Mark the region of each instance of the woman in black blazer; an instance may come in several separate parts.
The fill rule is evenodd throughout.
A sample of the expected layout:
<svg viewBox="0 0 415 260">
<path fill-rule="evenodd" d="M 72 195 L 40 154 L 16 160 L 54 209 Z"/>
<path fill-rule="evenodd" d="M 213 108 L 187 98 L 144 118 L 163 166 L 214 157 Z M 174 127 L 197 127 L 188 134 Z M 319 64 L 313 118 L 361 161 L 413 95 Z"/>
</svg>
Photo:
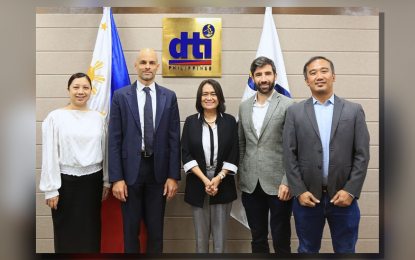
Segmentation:
<svg viewBox="0 0 415 260">
<path fill-rule="evenodd" d="M 185 202 L 192 205 L 196 237 L 196 253 L 208 253 L 210 232 L 212 229 L 214 253 L 226 253 L 226 242 L 229 219 L 232 203 L 237 197 L 234 176 L 236 174 L 239 156 L 238 130 L 234 116 L 225 113 L 225 101 L 220 84 L 216 80 L 209 79 L 203 81 L 198 88 L 196 102 L 196 108 L 199 113 L 187 117 L 184 125 L 181 143 L 182 147 L 182 158 L 184 170 L 187 174 L 185 194 Z"/>
</svg>

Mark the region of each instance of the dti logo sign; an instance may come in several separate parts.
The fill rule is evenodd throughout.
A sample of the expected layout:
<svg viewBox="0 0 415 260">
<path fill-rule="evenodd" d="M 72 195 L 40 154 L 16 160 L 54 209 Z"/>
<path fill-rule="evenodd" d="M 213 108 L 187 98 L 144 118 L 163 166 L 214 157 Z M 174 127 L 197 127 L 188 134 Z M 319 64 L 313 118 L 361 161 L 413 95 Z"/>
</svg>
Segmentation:
<svg viewBox="0 0 415 260">
<path fill-rule="evenodd" d="M 171 56 L 176 59 L 181 58 L 188 58 L 188 45 L 192 45 L 192 53 L 194 58 L 199 59 L 212 59 L 212 39 L 200 39 L 200 32 L 193 32 L 193 38 L 191 39 L 188 38 L 188 32 L 181 32 L 181 39 L 175 38 L 171 41 L 169 47 L 169 51 Z M 170 60 L 169 63 L 170 65 L 174 64 L 181 65 L 211 65 L 211 60 L 206 60 L 202 61 L 198 60 L 184 60 L 186 61 L 178 60 Z M 200 45 L 205 45 L 205 54 L 203 58 L 203 53 L 200 50 Z M 180 52 L 177 52 L 177 45 L 180 44 Z"/>
<path fill-rule="evenodd" d="M 221 18 L 163 18 L 163 63 L 162 72 L 163 76 L 191 76 L 204 77 L 209 76 L 214 77 L 221 76 Z"/>
</svg>

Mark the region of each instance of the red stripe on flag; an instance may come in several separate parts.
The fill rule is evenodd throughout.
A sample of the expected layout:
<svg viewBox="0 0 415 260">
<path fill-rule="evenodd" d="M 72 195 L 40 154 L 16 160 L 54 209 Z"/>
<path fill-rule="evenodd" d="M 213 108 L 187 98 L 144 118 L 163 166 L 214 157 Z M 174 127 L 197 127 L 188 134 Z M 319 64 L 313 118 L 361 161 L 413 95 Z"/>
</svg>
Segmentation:
<svg viewBox="0 0 415 260">
<path fill-rule="evenodd" d="M 169 63 L 169 65 L 211 65 L 211 61 L 198 61 L 196 62 L 192 62 L 176 63 Z"/>
<path fill-rule="evenodd" d="M 123 224 L 121 208 L 121 202 L 112 195 L 111 191 L 107 199 L 102 203 L 101 216 L 102 227 L 101 230 L 101 253 L 123 253 L 124 251 L 123 228 Z M 146 248 L 147 234 L 147 230 L 145 226 L 143 221 L 141 221 L 141 229 L 139 237 L 140 241 L 140 245 L 141 253 L 145 253 Z"/>
<path fill-rule="evenodd" d="M 146 253 L 147 237 L 147 230 L 143 220 L 141 220 L 140 232 L 139 236 L 140 244 L 140 252 L 142 253 Z"/>
</svg>

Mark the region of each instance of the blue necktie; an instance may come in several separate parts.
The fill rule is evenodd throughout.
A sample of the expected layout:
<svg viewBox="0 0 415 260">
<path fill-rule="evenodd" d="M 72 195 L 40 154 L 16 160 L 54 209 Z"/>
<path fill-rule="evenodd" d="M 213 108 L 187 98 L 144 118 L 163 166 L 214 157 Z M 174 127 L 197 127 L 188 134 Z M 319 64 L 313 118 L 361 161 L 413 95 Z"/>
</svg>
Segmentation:
<svg viewBox="0 0 415 260">
<path fill-rule="evenodd" d="M 146 92 L 146 102 L 144 108 L 144 136 L 145 148 L 146 152 L 148 155 L 152 155 L 153 153 L 154 134 L 153 123 L 153 122 L 152 100 L 149 91 L 150 91 L 149 87 L 144 87 L 144 91 Z"/>
</svg>

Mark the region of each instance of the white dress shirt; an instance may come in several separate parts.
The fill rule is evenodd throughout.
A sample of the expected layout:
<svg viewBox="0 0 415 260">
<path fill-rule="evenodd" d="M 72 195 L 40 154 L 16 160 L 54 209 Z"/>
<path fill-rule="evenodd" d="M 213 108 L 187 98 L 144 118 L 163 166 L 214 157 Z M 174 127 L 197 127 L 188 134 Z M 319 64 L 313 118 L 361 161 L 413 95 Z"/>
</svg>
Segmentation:
<svg viewBox="0 0 415 260">
<path fill-rule="evenodd" d="M 91 174 L 103 169 L 103 176 L 104 186 L 111 188 L 108 179 L 107 154 L 107 125 L 104 117 L 99 112 L 93 111 L 65 110 L 59 109 L 51 112 L 42 123 L 42 163 L 41 176 L 39 188 L 45 192 L 45 199 L 53 198 L 59 195 L 58 189 L 61 187 L 61 173 L 74 176 L 81 176 Z"/>
<path fill-rule="evenodd" d="M 274 88 L 272 93 L 268 98 L 263 105 L 260 105 L 257 101 L 257 96 L 258 94 L 255 95 L 252 118 L 254 127 L 256 131 L 258 138 L 259 138 L 264 120 L 270 103 L 275 92 Z"/>
<path fill-rule="evenodd" d="M 144 133 L 144 108 L 146 100 L 146 93 L 144 90 L 144 85 L 137 80 L 137 98 L 139 114 L 141 127 L 142 137 L 142 146 L 141 150 L 143 151 L 145 150 Z M 152 102 L 153 122 L 153 128 L 155 128 L 156 114 L 156 105 L 157 107 L 156 95 L 155 82 L 154 82 L 149 86 L 150 90 L 149 92 L 151 97 Z"/>
<path fill-rule="evenodd" d="M 202 122 L 202 142 L 207 170 L 211 169 L 216 168 L 217 164 L 218 145 L 218 141 L 217 124 L 215 123 L 212 129 L 214 140 L 214 152 L 213 165 L 210 165 L 211 148 L 210 135 L 209 126 L 206 122 Z M 222 169 L 228 170 L 230 175 L 236 174 L 238 167 L 235 165 L 224 161 Z M 187 174 L 190 173 L 192 168 L 198 165 L 195 159 L 183 165 L 184 170 Z M 197 117 L 200 118 L 200 113 Z M 222 116 L 222 114 L 219 115 Z"/>
</svg>

